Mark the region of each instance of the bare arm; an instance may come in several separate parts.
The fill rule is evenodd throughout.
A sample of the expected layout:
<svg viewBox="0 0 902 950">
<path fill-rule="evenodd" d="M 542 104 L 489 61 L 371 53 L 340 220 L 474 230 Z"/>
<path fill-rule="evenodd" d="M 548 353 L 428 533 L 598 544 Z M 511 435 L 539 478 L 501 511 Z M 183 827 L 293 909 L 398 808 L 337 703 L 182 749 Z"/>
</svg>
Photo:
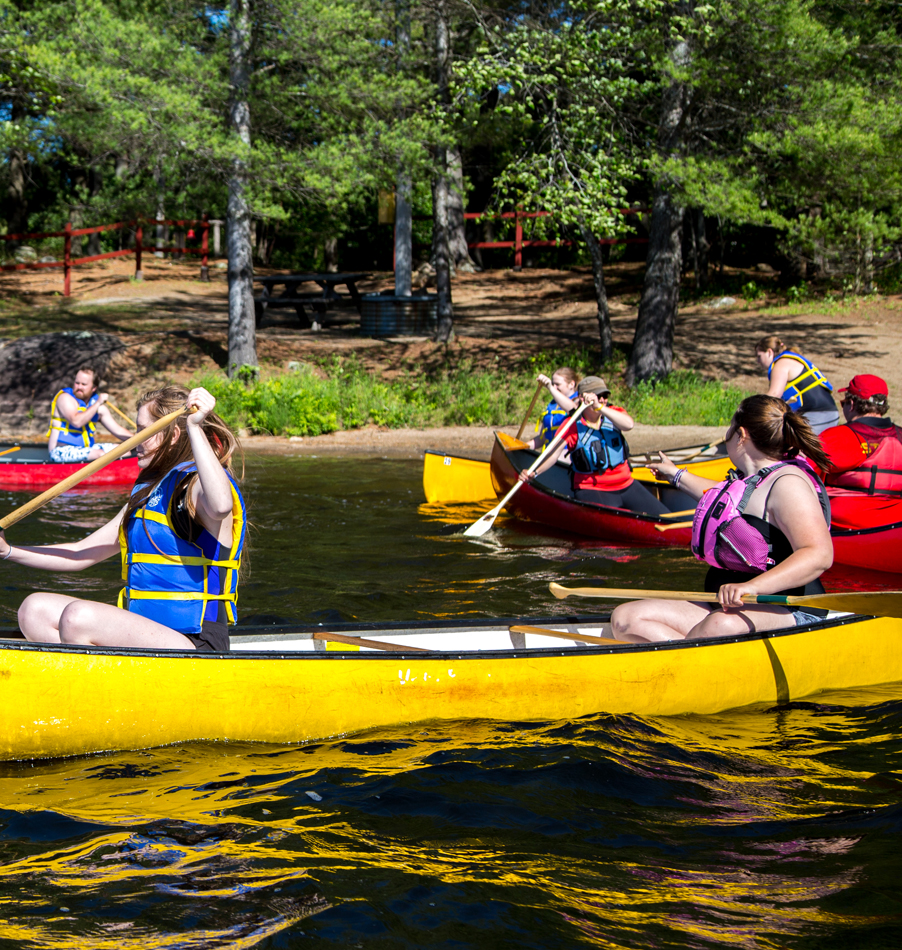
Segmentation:
<svg viewBox="0 0 902 950">
<path fill-rule="evenodd" d="M 62 393 L 57 400 L 56 409 L 60 416 L 76 428 L 83 428 L 92 421 L 108 397 L 105 393 L 100 395 L 98 401 L 84 410 L 80 410 L 76 399 L 68 393 Z"/>
<path fill-rule="evenodd" d="M 195 483 L 193 499 L 198 519 L 211 534 L 218 538 L 225 521 L 231 517 L 233 500 L 230 481 L 202 428 L 202 423 L 215 406 L 215 398 L 202 387 L 191 391 L 188 398 L 188 405 L 197 407 L 197 411 L 187 418 L 187 430 L 199 476 Z"/>
<path fill-rule="evenodd" d="M 566 448 L 566 441 L 562 440 L 557 447 L 547 454 L 541 463 L 532 473 L 528 473 L 525 469 L 520 471 L 518 475 L 519 480 L 526 482 L 551 468 L 562 454 Z"/>
<path fill-rule="evenodd" d="M 117 437 L 120 441 L 124 441 L 129 438 L 134 434 L 115 421 L 110 411 L 106 405 L 98 406 L 97 417 L 97 421 L 101 424 L 112 434 Z"/>
<path fill-rule="evenodd" d="M 750 580 L 741 584 L 723 585 L 720 592 L 720 601 L 723 606 L 737 608 L 742 606 L 740 598 L 742 594 L 767 594 L 805 585 L 819 576 L 833 564 L 833 546 L 829 531 L 818 501 L 807 479 L 786 473 L 775 480 L 767 504 L 768 519 L 785 534 L 794 552 L 782 563 Z"/>
<path fill-rule="evenodd" d="M 622 431 L 630 431 L 634 426 L 634 421 L 630 415 L 624 411 L 614 409 L 606 405 L 600 405 L 599 407 L 601 414 L 610 420 L 616 428 Z"/>
<path fill-rule="evenodd" d="M 721 483 L 694 474 L 684 469 L 684 473 L 679 482 L 679 490 L 685 492 L 694 498 L 700 499 L 705 492 Z M 654 463 L 648 463 L 647 467 L 670 482 L 676 472 L 680 470 L 663 452 L 659 452 L 662 462 Z"/>
<path fill-rule="evenodd" d="M 551 396 L 558 405 L 563 409 L 568 412 L 572 411 L 577 406 L 578 402 L 572 399 L 552 384 L 552 380 L 544 374 L 540 374 L 537 378 L 538 382 L 547 388 Z"/>
<path fill-rule="evenodd" d="M 790 375 L 795 366 L 800 364 L 791 358 L 783 358 L 773 362 L 767 395 L 781 398 L 787 387 Z"/>
<path fill-rule="evenodd" d="M 118 531 L 124 511 L 124 507 L 110 522 L 80 541 L 64 544 L 30 547 L 10 546 L 2 532 L 0 532 L 0 556 L 7 564 L 12 563 L 34 569 L 61 572 L 73 572 L 85 570 L 119 553 Z"/>
</svg>

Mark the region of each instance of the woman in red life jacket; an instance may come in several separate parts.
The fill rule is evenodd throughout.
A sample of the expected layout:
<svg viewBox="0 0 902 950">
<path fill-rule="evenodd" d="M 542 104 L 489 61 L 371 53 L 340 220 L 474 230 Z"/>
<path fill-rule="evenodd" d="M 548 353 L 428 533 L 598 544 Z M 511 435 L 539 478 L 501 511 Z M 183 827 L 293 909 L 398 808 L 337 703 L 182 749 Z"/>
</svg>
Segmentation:
<svg viewBox="0 0 902 950">
<path fill-rule="evenodd" d="M 613 633 L 618 639 L 634 642 L 733 636 L 760 630 L 774 630 L 819 619 L 823 612 L 766 605 L 743 605 L 741 597 L 747 594 L 811 594 L 824 592 L 818 577 L 833 564 L 833 547 L 829 531 L 830 513 L 825 488 L 807 463 L 797 457 L 802 452 L 820 466 L 828 462 L 819 441 L 804 418 L 779 399 L 764 394 L 746 398 L 737 409 L 725 438 L 729 457 L 739 471 L 723 482 L 714 482 L 679 468 L 662 453 L 662 461 L 651 466 L 683 491 L 700 499 L 693 523 L 693 553 L 710 565 L 705 581 L 705 591 L 718 593 L 719 605 L 649 599 L 620 605 L 612 614 Z"/>
<path fill-rule="evenodd" d="M 831 495 L 849 494 L 902 498 L 902 430 L 885 416 L 889 408 L 887 383 L 875 375 L 862 374 L 854 377 L 846 388 L 839 390 L 847 395 L 842 400 L 842 410 L 847 424 L 830 428 L 820 434 L 821 443 L 830 463 L 823 475 L 825 484 L 832 489 Z"/>
<path fill-rule="evenodd" d="M 783 399 L 791 409 L 804 415 L 814 432 L 818 433 L 839 423 L 839 416 L 833 397 L 833 387 L 818 368 L 805 357 L 789 348 L 775 334 L 762 338 L 756 345 L 756 356 L 759 366 L 767 372 L 769 382 L 768 395 Z"/>
<path fill-rule="evenodd" d="M 118 607 L 52 592 L 32 593 L 22 602 L 18 616 L 21 630 L 29 641 L 108 647 L 133 647 L 222 652 L 229 650 L 228 623 L 234 623 L 238 576 L 245 534 L 244 502 L 231 472 L 231 458 L 239 444 L 223 420 L 214 413 L 215 398 L 204 388 L 169 387 L 146 394 L 138 405 L 137 422 L 139 431 L 185 404 L 196 408 L 137 447 L 139 476 L 128 503 L 106 524 L 81 541 L 33 547 L 10 546 L 0 531 L 0 559 L 30 569 L 66 572 L 85 570 L 112 556 L 121 557 L 125 584 Z"/>
<path fill-rule="evenodd" d="M 608 405 L 609 389 L 601 378 L 589 375 L 579 382 L 577 389 L 580 402 L 590 406 L 567 432 L 564 440 L 533 473 L 519 472 L 520 481 L 527 481 L 550 468 L 567 448 L 570 454 L 571 482 L 574 498 L 579 501 L 654 515 L 668 513 L 669 509 L 643 485 L 633 479 L 628 460 L 628 449 L 622 433 L 634 427 L 633 419 L 621 407 Z"/>
</svg>

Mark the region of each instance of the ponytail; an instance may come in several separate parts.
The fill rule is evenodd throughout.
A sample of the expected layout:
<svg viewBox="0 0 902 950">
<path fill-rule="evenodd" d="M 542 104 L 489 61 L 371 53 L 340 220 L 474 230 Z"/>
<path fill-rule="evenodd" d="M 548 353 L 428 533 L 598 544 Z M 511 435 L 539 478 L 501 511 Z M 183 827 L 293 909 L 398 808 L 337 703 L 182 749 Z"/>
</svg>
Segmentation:
<svg viewBox="0 0 902 950">
<path fill-rule="evenodd" d="M 769 335 L 760 339 L 756 344 L 755 351 L 763 353 L 770 349 L 777 355 L 789 349 L 777 335 Z"/>
<path fill-rule="evenodd" d="M 755 395 L 742 400 L 733 418 L 732 428 L 745 428 L 757 449 L 765 455 L 776 460 L 792 459 L 802 453 L 822 470 L 829 468 L 830 462 L 819 439 L 804 416 L 791 410 L 781 398 L 764 395 Z"/>
</svg>

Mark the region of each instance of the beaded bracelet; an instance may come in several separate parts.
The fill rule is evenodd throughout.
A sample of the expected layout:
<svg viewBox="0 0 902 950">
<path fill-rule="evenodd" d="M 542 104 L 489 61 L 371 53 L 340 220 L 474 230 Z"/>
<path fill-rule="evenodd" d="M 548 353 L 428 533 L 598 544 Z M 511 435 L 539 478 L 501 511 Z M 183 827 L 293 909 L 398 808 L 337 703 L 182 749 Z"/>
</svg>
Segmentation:
<svg viewBox="0 0 902 950">
<path fill-rule="evenodd" d="M 682 479 L 686 473 L 686 470 L 679 468 L 670 479 L 671 485 L 675 488 L 679 488 L 680 483 Z"/>
<path fill-rule="evenodd" d="M 5 560 L 9 558 L 13 549 L 10 545 L 7 552 L 3 557 L 0 557 L 0 560 Z"/>
</svg>

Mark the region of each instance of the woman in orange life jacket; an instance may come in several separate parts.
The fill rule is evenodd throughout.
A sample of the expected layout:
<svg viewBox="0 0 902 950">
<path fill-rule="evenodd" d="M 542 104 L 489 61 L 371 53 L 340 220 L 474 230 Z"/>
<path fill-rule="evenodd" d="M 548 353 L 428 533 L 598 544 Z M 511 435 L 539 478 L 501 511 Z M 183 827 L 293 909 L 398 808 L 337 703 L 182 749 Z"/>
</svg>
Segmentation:
<svg viewBox="0 0 902 950">
<path fill-rule="evenodd" d="M 847 424 L 830 428 L 820 434 L 820 440 L 831 464 L 821 473 L 827 486 L 835 490 L 831 495 L 863 495 L 896 498 L 902 497 L 902 430 L 885 416 L 889 408 L 887 384 L 882 378 L 868 374 L 856 375 L 840 392 L 848 394 L 842 399 L 842 410 Z"/>
<path fill-rule="evenodd" d="M 613 636 L 628 642 L 650 642 L 740 635 L 755 631 L 779 629 L 820 619 L 824 612 L 765 605 L 743 605 L 741 597 L 747 594 L 811 594 L 824 592 L 818 577 L 833 564 L 833 547 L 829 531 L 830 515 L 825 489 L 809 466 L 796 458 L 802 452 L 820 466 L 828 463 L 819 441 L 804 418 L 778 399 L 763 394 L 746 398 L 737 409 L 725 438 L 729 457 L 742 475 L 717 483 L 679 468 L 665 456 L 650 466 L 678 488 L 701 500 L 693 524 L 693 552 L 711 565 L 705 579 L 705 591 L 718 593 L 718 605 L 652 599 L 621 604 L 612 614 Z"/>
<path fill-rule="evenodd" d="M 832 396 L 833 388 L 821 371 L 804 356 L 791 350 L 775 334 L 762 338 L 756 345 L 756 356 L 759 366 L 767 372 L 769 382 L 768 395 L 784 400 L 792 410 L 802 413 L 816 434 L 839 423 L 839 415 Z"/>
<path fill-rule="evenodd" d="M 571 367 L 560 367 L 554 371 L 550 378 L 542 373 L 538 375 L 537 382 L 546 387 L 551 398 L 537 427 L 536 435 L 526 443 L 530 449 L 544 449 L 551 441 L 557 429 L 567 416 L 578 404 L 577 384 L 579 380 L 576 372 Z"/>
<path fill-rule="evenodd" d="M 633 479 L 628 460 L 628 450 L 622 433 L 633 428 L 635 422 L 622 407 L 608 405 L 609 389 L 600 377 L 588 376 L 580 381 L 577 388 L 580 402 L 589 407 L 567 432 L 564 440 L 539 466 L 533 473 L 519 472 L 519 480 L 526 482 L 550 468 L 567 448 L 570 454 L 571 482 L 574 498 L 578 501 L 654 515 L 670 512 L 644 485 Z"/>
<path fill-rule="evenodd" d="M 207 390 L 170 387 L 146 394 L 138 405 L 138 431 L 183 405 L 197 407 L 136 448 L 140 473 L 129 502 L 111 521 L 81 541 L 37 547 L 10 546 L 0 534 L 0 559 L 31 569 L 71 572 L 85 569 L 121 553 L 127 581 L 128 615 L 119 607 L 48 592 L 30 594 L 19 608 L 19 626 L 28 640 L 102 646 L 140 647 L 217 652 L 230 649 L 225 622 L 234 620 L 235 589 L 244 535 L 244 502 L 228 470 L 238 441 L 214 411 L 215 399 Z"/>
</svg>

